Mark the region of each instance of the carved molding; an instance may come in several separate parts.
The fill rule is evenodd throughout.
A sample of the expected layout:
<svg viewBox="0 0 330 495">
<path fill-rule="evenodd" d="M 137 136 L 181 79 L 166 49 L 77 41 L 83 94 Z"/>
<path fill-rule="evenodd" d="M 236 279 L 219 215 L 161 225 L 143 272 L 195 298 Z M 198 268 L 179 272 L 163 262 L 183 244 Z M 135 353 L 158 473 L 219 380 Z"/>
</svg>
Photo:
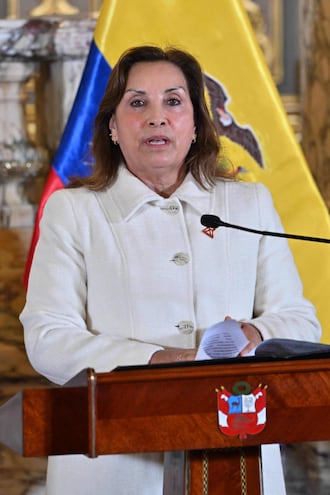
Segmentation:
<svg viewBox="0 0 330 495">
<path fill-rule="evenodd" d="M 302 120 L 301 101 L 299 96 L 295 94 L 289 94 L 285 95 L 280 95 L 285 109 L 288 116 L 289 121 L 295 133 L 297 139 L 300 144 L 302 141 Z"/>
<path fill-rule="evenodd" d="M 246 10 L 251 23 L 256 35 L 257 40 L 266 60 L 268 66 L 272 74 L 275 83 L 278 84 L 283 80 L 283 59 L 282 55 L 283 45 L 283 0 L 243 0 L 243 4 Z"/>
</svg>

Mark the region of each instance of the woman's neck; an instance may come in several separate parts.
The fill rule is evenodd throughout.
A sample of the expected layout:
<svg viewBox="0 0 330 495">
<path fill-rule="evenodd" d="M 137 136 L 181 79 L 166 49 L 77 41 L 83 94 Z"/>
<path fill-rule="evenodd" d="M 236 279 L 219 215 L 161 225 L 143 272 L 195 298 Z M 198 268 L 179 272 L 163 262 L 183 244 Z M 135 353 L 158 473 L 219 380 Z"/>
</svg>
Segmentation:
<svg viewBox="0 0 330 495">
<path fill-rule="evenodd" d="M 165 198 L 170 197 L 183 182 L 186 174 L 182 171 L 178 171 L 180 172 L 172 175 L 167 174 L 156 173 L 153 175 L 147 174 L 149 175 L 139 174 L 140 175 L 133 174 L 142 182 L 153 191 L 159 195 Z"/>
</svg>

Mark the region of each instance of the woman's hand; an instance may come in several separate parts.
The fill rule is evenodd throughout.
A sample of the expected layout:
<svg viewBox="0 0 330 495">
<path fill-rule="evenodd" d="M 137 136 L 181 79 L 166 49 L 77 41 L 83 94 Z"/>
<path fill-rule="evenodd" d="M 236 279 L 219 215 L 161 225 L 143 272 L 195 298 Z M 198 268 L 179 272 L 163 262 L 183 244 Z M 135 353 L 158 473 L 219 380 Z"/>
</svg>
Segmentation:
<svg viewBox="0 0 330 495">
<path fill-rule="evenodd" d="M 241 351 L 240 355 L 243 356 L 248 354 L 262 342 L 263 340 L 262 336 L 259 330 L 253 325 L 249 323 L 242 322 L 238 322 L 246 337 L 249 341 L 249 344 Z M 232 319 L 232 318 L 228 316 L 224 319 L 227 320 Z"/>
<path fill-rule="evenodd" d="M 249 341 L 249 344 L 241 351 L 240 355 L 243 356 L 247 354 L 248 354 L 261 343 L 263 339 L 259 331 L 254 325 L 247 323 L 243 323 L 239 322 L 240 325 L 246 337 Z"/>
<path fill-rule="evenodd" d="M 176 362 L 191 361 L 195 360 L 196 353 L 196 349 L 167 349 L 158 351 L 153 354 L 148 364 L 156 364 Z"/>
</svg>

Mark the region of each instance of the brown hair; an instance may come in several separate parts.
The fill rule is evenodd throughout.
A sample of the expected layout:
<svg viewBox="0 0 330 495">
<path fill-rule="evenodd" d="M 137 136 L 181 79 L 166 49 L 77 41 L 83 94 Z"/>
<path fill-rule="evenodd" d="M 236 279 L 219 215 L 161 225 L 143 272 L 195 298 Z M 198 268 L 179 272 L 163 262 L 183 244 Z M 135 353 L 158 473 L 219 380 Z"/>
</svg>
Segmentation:
<svg viewBox="0 0 330 495">
<path fill-rule="evenodd" d="M 92 190 L 101 190 L 113 183 L 117 175 L 118 169 L 123 158 L 119 145 L 114 145 L 109 136 L 109 122 L 124 94 L 130 70 L 134 64 L 141 62 L 153 62 L 164 61 L 172 63 L 181 70 L 186 80 L 194 111 L 194 119 L 197 137 L 196 141 L 191 147 L 186 157 L 185 162 L 186 171 L 190 170 L 197 182 L 205 188 L 214 184 L 214 178 L 220 173 L 217 169 L 217 159 L 220 147 L 218 135 L 209 113 L 205 99 L 204 90 L 204 81 L 201 67 L 195 58 L 187 52 L 174 48 L 161 49 L 155 46 L 140 46 L 125 51 L 113 69 L 95 119 L 92 144 L 92 153 L 94 160 L 92 172 L 89 177 L 72 179 L 70 187 L 84 186 Z"/>
</svg>

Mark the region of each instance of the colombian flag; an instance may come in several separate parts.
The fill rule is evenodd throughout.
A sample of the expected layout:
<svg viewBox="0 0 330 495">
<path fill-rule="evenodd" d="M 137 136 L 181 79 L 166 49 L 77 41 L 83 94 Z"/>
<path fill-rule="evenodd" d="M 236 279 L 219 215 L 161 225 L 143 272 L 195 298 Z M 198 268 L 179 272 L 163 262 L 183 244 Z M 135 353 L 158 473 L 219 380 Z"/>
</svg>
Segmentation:
<svg viewBox="0 0 330 495">
<path fill-rule="evenodd" d="M 241 0 L 207 0 L 202 4 L 196 0 L 191 0 L 188 5 L 184 0 L 142 0 L 135 2 L 128 0 L 103 0 L 100 14 L 82 80 L 46 185 L 39 209 L 26 270 L 26 283 L 35 245 L 38 238 L 38 226 L 45 202 L 51 193 L 67 184 L 71 176 L 88 174 L 88 168 L 85 164 L 92 131 L 92 124 L 112 68 L 123 51 L 130 47 L 143 44 L 155 44 L 164 47 L 170 45 L 190 51 L 199 61 L 205 74 L 206 92 L 213 118 L 219 132 L 223 150 L 220 161 L 242 180 L 262 181 L 270 190 L 287 233 L 300 234 L 317 237 L 329 237 L 330 227 L 329 215 L 310 173 L 258 44 Z M 305 289 L 305 295 L 315 304 L 324 332 L 323 341 L 330 342 L 330 331 L 328 320 L 328 288 L 330 280 L 330 264 L 329 247 L 324 244 L 293 240 L 291 246 Z"/>
</svg>

